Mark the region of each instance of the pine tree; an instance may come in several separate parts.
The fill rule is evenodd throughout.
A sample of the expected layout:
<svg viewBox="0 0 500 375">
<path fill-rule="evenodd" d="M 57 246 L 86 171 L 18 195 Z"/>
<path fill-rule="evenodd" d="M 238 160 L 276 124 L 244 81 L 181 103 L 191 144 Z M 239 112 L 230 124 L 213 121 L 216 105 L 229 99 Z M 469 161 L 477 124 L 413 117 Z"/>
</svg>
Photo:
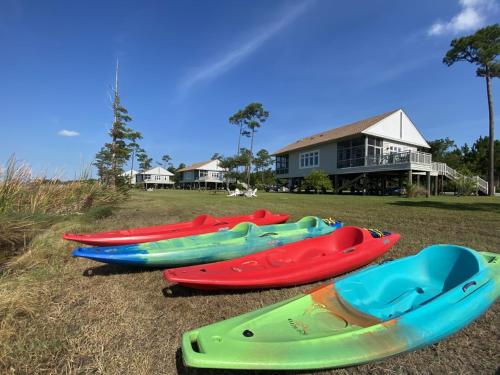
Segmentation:
<svg viewBox="0 0 500 375">
<path fill-rule="evenodd" d="M 118 87 L 118 61 L 117 63 L 115 85 L 113 92 L 114 96 L 112 105 L 114 118 L 112 126 L 109 132 L 111 138 L 111 142 L 106 143 L 96 155 L 94 165 L 97 167 L 99 176 L 102 182 L 108 185 L 115 187 L 121 186 L 127 181 L 123 177 L 124 172 L 123 167 L 129 159 L 137 140 L 142 138 L 141 134 L 126 126 L 132 119 L 128 113 L 127 109 L 121 105 Z"/>
<path fill-rule="evenodd" d="M 137 152 L 137 159 L 139 162 L 139 167 L 141 171 L 142 172 L 146 171 L 152 168 L 152 163 L 153 159 L 148 156 L 144 149 L 139 149 Z"/>
</svg>

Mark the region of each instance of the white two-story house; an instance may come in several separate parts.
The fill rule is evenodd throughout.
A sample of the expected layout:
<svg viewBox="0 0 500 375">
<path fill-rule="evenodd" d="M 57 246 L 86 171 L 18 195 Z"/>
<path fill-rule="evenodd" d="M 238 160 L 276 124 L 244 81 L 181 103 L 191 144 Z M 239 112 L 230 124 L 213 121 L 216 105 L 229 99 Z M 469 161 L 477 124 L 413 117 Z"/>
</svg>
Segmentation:
<svg viewBox="0 0 500 375">
<path fill-rule="evenodd" d="M 224 184 L 224 169 L 219 166 L 220 162 L 219 160 L 208 160 L 210 161 L 199 162 L 178 170 L 181 174 L 180 179 L 180 184 L 182 188 L 199 188 L 216 189 Z"/>
<path fill-rule="evenodd" d="M 434 186 L 433 190 L 437 195 L 439 186 L 439 176 L 441 176 L 441 189 L 444 177 L 456 178 L 457 173 L 442 163 L 433 163 L 429 145 L 415 125 L 402 109 L 398 109 L 300 139 L 274 152 L 276 159 L 276 174 L 279 181 L 286 181 L 290 189 L 300 188 L 303 179 L 314 169 L 324 170 L 330 177 L 337 192 L 348 190 L 366 193 L 383 194 L 392 188 L 401 187 L 407 183 L 418 183 L 427 187 L 427 195 L 430 195 L 432 182 Z M 486 181 L 478 179 L 478 192 L 487 189 Z M 431 182 L 431 176 L 435 177 Z"/>
<path fill-rule="evenodd" d="M 145 189 L 152 188 L 163 188 L 172 187 L 175 182 L 172 178 L 174 174 L 163 168 L 158 166 L 154 168 L 135 174 L 135 184 L 144 184 Z"/>
</svg>

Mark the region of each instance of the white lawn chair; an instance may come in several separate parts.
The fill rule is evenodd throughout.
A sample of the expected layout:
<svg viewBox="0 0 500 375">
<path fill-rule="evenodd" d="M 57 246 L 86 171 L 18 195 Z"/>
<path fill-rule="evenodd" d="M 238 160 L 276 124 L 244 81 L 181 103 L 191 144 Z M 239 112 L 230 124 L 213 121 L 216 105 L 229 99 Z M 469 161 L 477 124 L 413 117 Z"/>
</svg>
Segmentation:
<svg viewBox="0 0 500 375">
<path fill-rule="evenodd" d="M 249 189 L 249 191 L 248 189 L 246 193 L 245 191 L 245 197 L 251 198 L 252 197 L 257 197 L 256 192 L 257 194 L 257 189 L 251 190 L 253 189 Z"/>
<path fill-rule="evenodd" d="M 228 195 L 226 196 L 230 197 L 233 197 L 241 195 L 241 194 L 240 190 L 236 188 L 234 191 L 232 191 L 228 189 Z"/>
</svg>

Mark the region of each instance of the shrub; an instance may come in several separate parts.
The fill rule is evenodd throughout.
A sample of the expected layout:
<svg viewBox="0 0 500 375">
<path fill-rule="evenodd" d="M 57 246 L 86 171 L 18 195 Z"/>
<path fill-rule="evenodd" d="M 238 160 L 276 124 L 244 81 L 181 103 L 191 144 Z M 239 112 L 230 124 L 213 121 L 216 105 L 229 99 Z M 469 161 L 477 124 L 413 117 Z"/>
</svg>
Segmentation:
<svg viewBox="0 0 500 375">
<path fill-rule="evenodd" d="M 110 206 L 105 205 L 107 206 L 99 206 L 93 207 L 89 210 L 86 213 L 86 217 L 93 220 L 97 220 L 106 218 L 112 215 L 113 213 L 113 208 Z"/>
<path fill-rule="evenodd" d="M 455 190 L 457 195 L 460 195 L 469 196 L 475 193 L 477 188 L 476 187 L 476 183 L 474 179 L 469 176 L 465 176 L 452 181 L 451 180 L 451 184 Z"/>
<path fill-rule="evenodd" d="M 309 188 L 315 190 L 317 194 L 322 190 L 328 190 L 332 189 L 332 184 L 330 179 L 327 173 L 321 170 L 312 170 L 308 176 L 304 178 L 304 184 L 307 190 Z"/>
<path fill-rule="evenodd" d="M 416 184 L 407 184 L 406 189 L 406 197 L 411 198 L 413 197 L 426 196 L 427 191 L 426 190 L 423 186 Z"/>
</svg>

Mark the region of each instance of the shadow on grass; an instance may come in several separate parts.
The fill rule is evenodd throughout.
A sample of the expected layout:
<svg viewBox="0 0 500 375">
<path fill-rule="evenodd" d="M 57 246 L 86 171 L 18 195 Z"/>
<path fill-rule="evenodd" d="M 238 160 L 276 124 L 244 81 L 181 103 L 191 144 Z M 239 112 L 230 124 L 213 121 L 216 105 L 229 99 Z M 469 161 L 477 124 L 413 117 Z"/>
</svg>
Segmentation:
<svg viewBox="0 0 500 375">
<path fill-rule="evenodd" d="M 390 202 L 386 204 L 407 207 L 413 207 L 432 208 L 449 210 L 468 211 L 478 211 L 493 212 L 500 213 L 500 199 L 498 203 L 476 203 L 478 202 L 470 203 L 452 202 L 448 202 L 428 200 L 421 200 L 417 201 L 409 200 L 400 200 L 402 201 Z"/>
<path fill-rule="evenodd" d="M 163 269 L 159 268 L 143 267 L 136 267 L 128 266 L 113 264 L 104 264 L 94 267 L 88 268 L 83 272 L 83 276 L 87 277 L 102 276 L 107 276 L 125 274 L 133 274 L 138 273 L 159 271 Z"/>
<path fill-rule="evenodd" d="M 163 288 L 162 292 L 165 298 L 177 298 L 197 296 L 204 295 L 204 296 L 221 295 L 234 295 L 249 294 L 258 291 L 258 289 L 243 289 L 233 290 L 229 289 L 211 290 L 205 290 L 186 287 L 177 284 L 173 284 Z"/>
</svg>

